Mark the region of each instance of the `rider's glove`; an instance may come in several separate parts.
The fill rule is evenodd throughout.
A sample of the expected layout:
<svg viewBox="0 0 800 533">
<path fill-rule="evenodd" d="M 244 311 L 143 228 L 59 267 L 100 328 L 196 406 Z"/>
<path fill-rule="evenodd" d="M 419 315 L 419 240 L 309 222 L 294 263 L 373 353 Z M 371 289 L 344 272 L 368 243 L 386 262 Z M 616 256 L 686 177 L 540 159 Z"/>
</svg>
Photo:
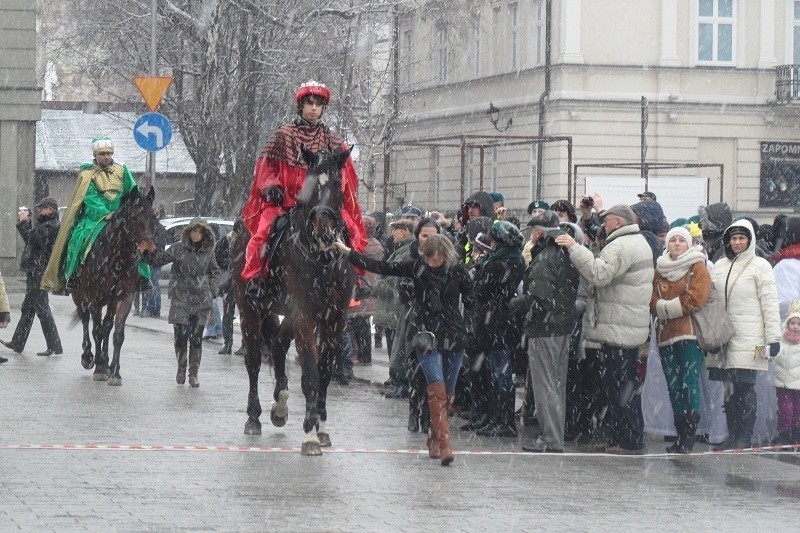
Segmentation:
<svg viewBox="0 0 800 533">
<path fill-rule="evenodd" d="M 285 197 L 284 189 L 276 185 L 272 185 L 265 189 L 264 196 L 267 201 L 275 205 L 282 205 L 284 201 Z"/>
</svg>

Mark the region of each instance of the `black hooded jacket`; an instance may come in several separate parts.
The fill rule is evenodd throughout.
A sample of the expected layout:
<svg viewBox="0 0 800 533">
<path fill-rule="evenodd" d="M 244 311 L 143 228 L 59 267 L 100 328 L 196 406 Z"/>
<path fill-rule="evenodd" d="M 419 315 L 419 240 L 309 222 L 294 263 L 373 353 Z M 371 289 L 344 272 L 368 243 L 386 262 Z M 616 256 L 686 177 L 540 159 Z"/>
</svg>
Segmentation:
<svg viewBox="0 0 800 533">
<path fill-rule="evenodd" d="M 42 276 L 47 265 L 60 226 L 58 212 L 47 215 L 41 215 L 37 217 L 37 225 L 33 228 L 30 220 L 18 221 L 17 228 L 26 245 L 20 259 L 20 268 L 33 276 Z"/>
<path fill-rule="evenodd" d="M 663 247 L 657 234 L 661 233 L 664 220 L 664 215 L 663 210 L 659 203 L 654 201 L 648 201 L 646 202 L 640 202 L 630 207 L 639 218 L 640 233 L 647 241 L 653 253 L 653 263 L 655 267 L 658 257 L 662 256 Z"/>
</svg>

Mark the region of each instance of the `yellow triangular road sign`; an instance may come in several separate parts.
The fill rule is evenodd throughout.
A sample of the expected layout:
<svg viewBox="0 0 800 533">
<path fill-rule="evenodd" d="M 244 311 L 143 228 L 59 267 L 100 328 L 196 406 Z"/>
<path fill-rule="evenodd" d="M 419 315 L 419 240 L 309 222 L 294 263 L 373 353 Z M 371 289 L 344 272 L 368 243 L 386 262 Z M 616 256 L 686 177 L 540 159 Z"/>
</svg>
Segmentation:
<svg viewBox="0 0 800 533">
<path fill-rule="evenodd" d="M 174 79 L 169 76 L 141 76 L 139 77 L 134 77 L 133 80 L 150 111 L 156 111 L 160 104 L 166 92 Z"/>
</svg>

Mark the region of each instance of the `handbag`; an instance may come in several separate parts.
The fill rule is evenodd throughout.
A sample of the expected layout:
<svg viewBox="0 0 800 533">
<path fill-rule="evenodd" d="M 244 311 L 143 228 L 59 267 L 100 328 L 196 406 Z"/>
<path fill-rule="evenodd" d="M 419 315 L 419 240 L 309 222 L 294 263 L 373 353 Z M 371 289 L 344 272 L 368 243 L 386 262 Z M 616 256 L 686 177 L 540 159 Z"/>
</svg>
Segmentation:
<svg viewBox="0 0 800 533">
<path fill-rule="evenodd" d="M 729 342 L 736 333 L 723 301 L 719 298 L 713 285 L 708 299 L 700 309 L 690 314 L 692 325 L 699 347 L 704 351 L 717 351 Z"/>
</svg>

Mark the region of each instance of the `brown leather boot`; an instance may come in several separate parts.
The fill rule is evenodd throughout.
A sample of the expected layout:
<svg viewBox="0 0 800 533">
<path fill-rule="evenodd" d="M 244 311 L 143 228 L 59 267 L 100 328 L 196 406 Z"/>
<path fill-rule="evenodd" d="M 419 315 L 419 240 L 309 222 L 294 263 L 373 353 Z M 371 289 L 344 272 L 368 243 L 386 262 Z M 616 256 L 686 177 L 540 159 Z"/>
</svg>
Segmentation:
<svg viewBox="0 0 800 533">
<path fill-rule="evenodd" d="M 433 435 L 435 435 L 435 442 L 434 446 L 438 444 L 438 453 L 440 460 L 442 466 L 448 466 L 454 459 L 452 451 L 451 440 L 447 410 L 448 402 L 445 386 L 443 382 L 437 382 L 427 386 L 427 391 L 431 414 L 431 427 Z"/>
<path fill-rule="evenodd" d="M 181 385 L 185 383 L 187 367 L 187 352 L 186 348 L 180 348 L 176 347 L 175 349 L 178 366 L 176 378 L 176 382 Z"/>
<path fill-rule="evenodd" d="M 195 388 L 199 387 L 198 372 L 201 360 L 202 348 L 189 348 L 189 363 L 188 367 L 189 379 L 189 383 L 191 387 Z"/>
</svg>

